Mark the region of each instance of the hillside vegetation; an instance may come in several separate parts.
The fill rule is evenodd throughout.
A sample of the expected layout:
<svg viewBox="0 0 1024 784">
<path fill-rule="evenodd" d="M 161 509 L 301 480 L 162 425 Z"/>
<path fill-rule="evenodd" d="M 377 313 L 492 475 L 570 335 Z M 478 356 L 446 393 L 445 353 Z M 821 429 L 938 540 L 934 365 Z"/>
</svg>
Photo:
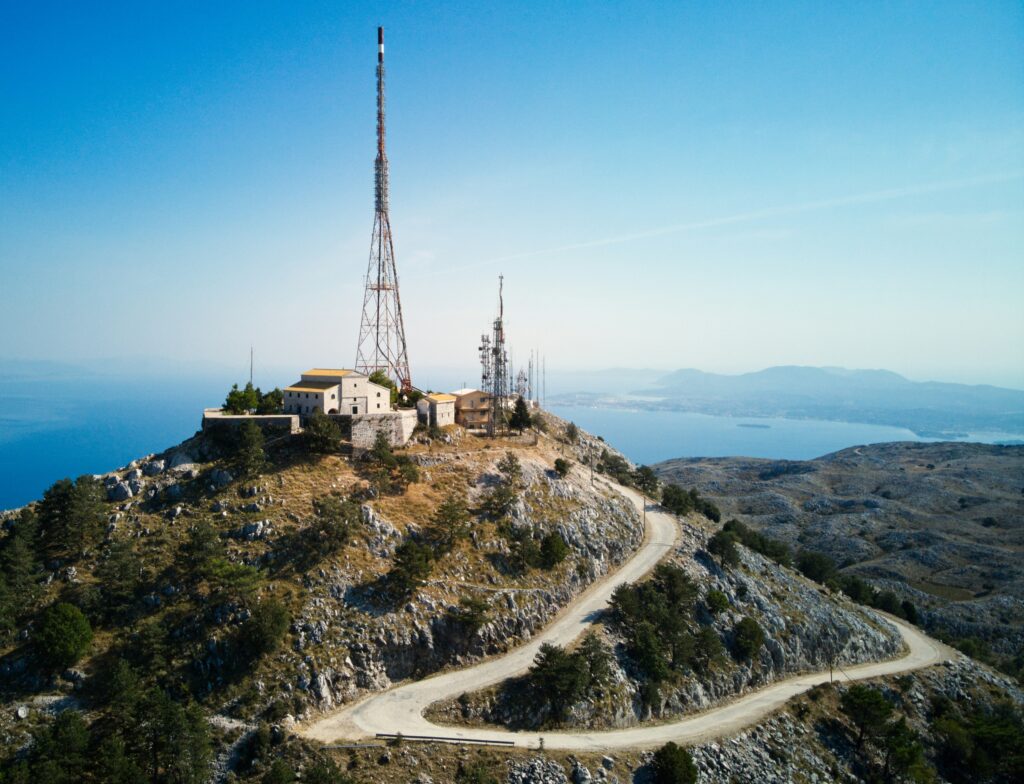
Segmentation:
<svg viewBox="0 0 1024 784">
<path fill-rule="evenodd" d="M 141 459 L 110 475 L 57 481 L 39 502 L 4 515 L 0 593 L 0 752 L 3 781 L 206 781 L 212 771 L 232 769 L 241 778 L 269 775 L 292 723 L 399 680 L 505 650 L 534 631 L 583 588 L 629 555 L 643 538 L 636 511 L 615 494 L 599 491 L 583 475 L 558 475 L 553 463 L 576 457 L 570 445 L 532 431 L 515 438 L 489 440 L 466 436 L 459 430 L 419 437 L 406 449 L 394 451 L 381 441 L 362 458 L 345 457 L 330 431 L 267 439 L 253 426 L 196 438 L 162 454 Z M 307 754 L 302 765 L 312 766 L 318 757 Z"/>
</svg>

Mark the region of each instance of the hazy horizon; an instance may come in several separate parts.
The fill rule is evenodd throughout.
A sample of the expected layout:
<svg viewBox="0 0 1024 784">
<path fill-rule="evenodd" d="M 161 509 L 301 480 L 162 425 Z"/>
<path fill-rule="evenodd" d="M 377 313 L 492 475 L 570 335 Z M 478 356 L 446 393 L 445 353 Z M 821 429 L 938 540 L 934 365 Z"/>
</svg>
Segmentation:
<svg viewBox="0 0 1024 784">
<path fill-rule="evenodd" d="M 98 376 L 122 377 L 137 372 L 140 379 L 149 380 L 159 378 L 164 374 L 176 376 L 182 374 L 205 378 L 222 377 L 229 383 L 244 383 L 249 377 L 248 355 L 234 364 L 206 360 L 173 359 L 166 357 L 97 357 L 66 360 L 46 358 L 0 357 L 0 379 L 11 364 L 54 366 L 83 371 Z M 641 385 L 649 379 L 689 370 L 726 376 L 749 375 L 776 368 L 789 367 L 832 369 L 855 372 L 896 372 L 888 368 L 874 367 L 853 368 L 835 364 L 815 365 L 798 365 L 788 364 L 741 369 L 734 372 L 723 372 L 691 367 L 670 367 L 666 368 L 619 366 L 563 368 L 547 367 L 548 379 L 557 379 L 560 387 L 573 377 L 597 375 L 611 371 L 623 371 L 643 374 L 645 381 L 637 382 Z M 269 365 L 257 359 L 252 367 L 254 384 L 265 389 L 289 383 L 308 366 L 289 363 Z M 478 384 L 479 366 L 413 366 L 414 380 L 421 378 L 428 380 L 461 378 L 470 388 Z M 954 377 L 930 377 L 914 378 L 901 373 L 897 375 L 916 383 L 944 383 L 974 386 L 991 386 L 1024 392 L 1024 382 L 1019 386 L 958 379 Z M 312 365 L 350 367 L 351 363 L 320 363 Z M 434 387 L 424 383 L 423 388 L 442 388 L 435 383 Z M 521 367 L 517 361 L 514 369 Z"/>
</svg>

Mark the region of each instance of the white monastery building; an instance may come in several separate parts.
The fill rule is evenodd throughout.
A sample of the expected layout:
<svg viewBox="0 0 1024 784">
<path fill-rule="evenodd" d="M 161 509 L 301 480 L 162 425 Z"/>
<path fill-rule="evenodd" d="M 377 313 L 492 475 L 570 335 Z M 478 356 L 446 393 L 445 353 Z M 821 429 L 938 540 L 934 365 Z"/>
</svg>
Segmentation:
<svg viewBox="0 0 1024 784">
<path fill-rule="evenodd" d="M 353 415 L 387 413 L 391 411 L 390 388 L 370 381 L 366 375 L 347 369 L 313 368 L 301 374 L 301 380 L 283 390 L 285 413 L 307 416 L 318 410 L 325 414 L 340 414 Z"/>
</svg>

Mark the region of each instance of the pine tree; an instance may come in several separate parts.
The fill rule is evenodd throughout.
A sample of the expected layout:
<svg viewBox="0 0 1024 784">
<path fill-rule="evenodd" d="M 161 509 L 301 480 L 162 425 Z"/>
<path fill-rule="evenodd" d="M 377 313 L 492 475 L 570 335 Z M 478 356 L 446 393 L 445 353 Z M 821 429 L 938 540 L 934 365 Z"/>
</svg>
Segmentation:
<svg viewBox="0 0 1024 784">
<path fill-rule="evenodd" d="M 264 446 L 265 440 L 261 429 L 254 421 L 247 419 L 242 424 L 239 430 L 239 445 L 236 457 L 238 469 L 242 477 L 251 478 L 259 474 L 266 468 L 267 462 Z"/>
<path fill-rule="evenodd" d="M 308 448 L 312 451 L 322 453 L 329 453 L 337 451 L 341 438 L 341 430 L 335 421 L 317 408 L 306 421 L 303 432 Z"/>
<path fill-rule="evenodd" d="M 104 602 L 104 609 L 109 618 L 123 617 L 130 609 L 134 602 L 136 593 L 141 583 L 142 562 L 136 554 L 130 541 L 123 540 L 112 543 L 104 558 L 96 569 L 96 575 L 99 579 Z"/>
<path fill-rule="evenodd" d="M 39 505 L 39 519 L 43 543 L 50 548 L 75 557 L 96 541 L 103 534 L 105 514 L 104 496 L 101 484 L 91 475 L 83 475 L 74 482 L 66 478 L 58 481 L 46 491 Z"/>
<path fill-rule="evenodd" d="M 532 421 L 526 402 L 522 397 L 518 397 L 515 403 L 513 413 L 509 423 L 511 428 L 520 432 L 531 427 Z"/>
<path fill-rule="evenodd" d="M 40 593 L 38 582 L 40 571 L 40 566 L 35 549 L 36 517 L 30 510 L 24 509 L 0 552 L 0 575 L 8 593 L 7 602 L 0 598 L 0 618 L 5 617 L 4 606 L 8 609 L 12 621 L 27 612 L 34 604 Z"/>
<path fill-rule="evenodd" d="M 261 395 L 258 389 L 254 388 L 251 382 L 248 382 L 243 390 L 239 390 L 237 383 L 233 385 L 226 398 L 223 408 L 224 411 L 230 414 L 239 415 L 245 414 L 258 408 L 261 402 Z"/>
<path fill-rule="evenodd" d="M 429 534 L 431 539 L 439 553 L 443 554 L 451 551 L 457 542 L 469 536 L 469 516 L 464 498 L 454 494 L 445 498 L 434 514 Z"/>
</svg>

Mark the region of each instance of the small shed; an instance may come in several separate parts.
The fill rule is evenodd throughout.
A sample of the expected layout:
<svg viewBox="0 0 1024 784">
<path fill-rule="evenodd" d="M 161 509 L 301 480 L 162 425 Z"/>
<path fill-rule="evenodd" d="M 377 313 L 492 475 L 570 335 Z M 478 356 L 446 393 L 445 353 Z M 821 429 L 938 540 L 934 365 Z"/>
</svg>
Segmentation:
<svg viewBox="0 0 1024 784">
<path fill-rule="evenodd" d="M 443 427 L 455 424 L 455 407 L 456 397 L 450 394 L 442 393 L 431 393 L 426 395 L 417 402 L 417 409 L 420 421 L 429 426 Z"/>
</svg>

